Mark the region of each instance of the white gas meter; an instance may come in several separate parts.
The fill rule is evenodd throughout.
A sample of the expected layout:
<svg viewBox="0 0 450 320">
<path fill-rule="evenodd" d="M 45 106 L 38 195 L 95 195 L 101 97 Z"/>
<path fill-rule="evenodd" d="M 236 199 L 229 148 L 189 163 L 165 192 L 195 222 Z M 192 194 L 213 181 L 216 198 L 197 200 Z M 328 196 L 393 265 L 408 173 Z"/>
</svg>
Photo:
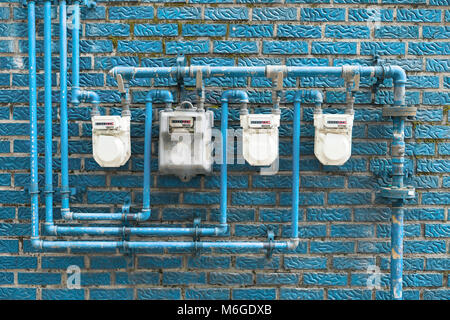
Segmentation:
<svg viewBox="0 0 450 320">
<path fill-rule="evenodd" d="M 130 131 L 130 116 L 92 116 L 92 132 L 93 154 L 95 161 L 102 167 L 119 167 L 125 164 L 129 159 L 131 154 Z"/>
<path fill-rule="evenodd" d="M 342 165 L 351 157 L 351 146 L 352 130 L 354 115 L 352 114 L 314 114 L 315 137 L 314 154 L 323 165 Z"/>
<path fill-rule="evenodd" d="M 277 159 L 278 155 L 279 136 L 278 129 L 280 122 L 280 114 L 241 114 L 240 119 L 240 124 L 243 129 L 243 155 L 245 160 L 252 166 L 269 166 Z"/>
<path fill-rule="evenodd" d="M 213 160 L 212 153 L 212 133 L 211 129 L 214 121 L 214 115 L 212 111 L 198 110 L 192 106 L 186 110 L 180 107 L 173 110 L 161 110 L 159 114 L 160 127 L 159 140 L 159 171 L 164 174 L 174 174 L 184 181 L 189 181 L 195 174 L 206 174 L 211 173 Z"/>
</svg>

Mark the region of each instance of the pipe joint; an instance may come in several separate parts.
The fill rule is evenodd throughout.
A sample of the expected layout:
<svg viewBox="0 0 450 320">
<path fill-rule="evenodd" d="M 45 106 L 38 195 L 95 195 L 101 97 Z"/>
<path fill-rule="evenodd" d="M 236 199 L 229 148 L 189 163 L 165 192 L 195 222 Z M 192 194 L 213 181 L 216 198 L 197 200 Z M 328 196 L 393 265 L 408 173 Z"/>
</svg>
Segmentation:
<svg viewBox="0 0 450 320">
<path fill-rule="evenodd" d="M 269 78 L 276 78 L 281 74 L 282 77 L 285 77 L 287 74 L 287 67 L 284 65 L 267 65 L 265 71 L 266 77 Z"/>
<path fill-rule="evenodd" d="M 168 90 L 152 90 L 147 93 L 146 98 L 146 102 L 154 102 L 158 101 L 166 103 L 173 103 L 174 101 L 172 93 Z"/>
<path fill-rule="evenodd" d="M 290 250 L 295 250 L 298 246 L 300 241 L 299 238 L 294 238 L 287 241 L 287 248 Z"/>
<path fill-rule="evenodd" d="M 248 95 L 245 91 L 241 90 L 228 90 L 223 93 L 221 97 L 221 101 L 222 103 L 226 103 L 232 101 L 242 103 L 248 103 L 249 101 Z"/>
<path fill-rule="evenodd" d="M 61 213 L 62 217 L 66 220 L 73 220 L 73 212 L 72 212 L 68 209 L 61 209 Z"/>
<path fill-rule="evenodd" d="M 58 234 L 57 225 L 56 227 L 53 223 L 49 223 L 47 222 L 45 223 L 44 224 L 44 228 L 47 233 L 51 235 L 57 236 Z"/>
<path fill-rule="evenodd" d="M 43 241 L 38 238 L 40 237 L 31 237 L 31 243 L 34 248 L 39 249 L 43 249 Z"/>
<path fill-rule="evenodd" d="M 229 227 L 227 223 L 223 223 L 225 224 L 220 224 L 218 228 L 215 228 L 215 234 L 218 236 L 220 236 L 228 234 L 229 230 Z"/>
<path fill-rule="evenodd" d="M 394 85 L 403 86 L 405 86 L 407 82 L 407 78 L 405 70 L 402 67 L 394 65 L 390 65 L 386 66 L 383 66 L 385 76 L 388 77 L 392 78 L 394 82 Z"/>
<path fill-rule="evenodd" d="M 151 215 L 151 210 L 149 209 L 144 209 L 144 210 L 136 215 L 136 221 L 140 222 L 145 221 L 149 219 Z"/>
</svg>

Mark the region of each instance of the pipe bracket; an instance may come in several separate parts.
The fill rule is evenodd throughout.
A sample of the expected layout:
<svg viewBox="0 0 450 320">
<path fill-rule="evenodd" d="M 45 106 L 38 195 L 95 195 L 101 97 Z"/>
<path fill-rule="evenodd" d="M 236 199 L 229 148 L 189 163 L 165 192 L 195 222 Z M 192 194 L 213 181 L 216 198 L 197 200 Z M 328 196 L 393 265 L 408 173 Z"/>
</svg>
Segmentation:
<svg viewBox="0 0 450 320">
<path fill-rule="evenodd" d="M 268 242 L 267 251 L 266 255 L 267 259 L 271 259 L 272 257 L 273 252 L 274 248 L 274 232 L 271 226 L 269 226 L 267 230 L 267 234 Z"/>
<path fill-rule="evenodd" d="M 416 107 L 412 107 L 402 106 L 398 107 L 384 106 L 382 110 L 382 116 L 385 117 L 413 117 L 415 116 L 417 112 L 417 108 Z"/>
<path fill-rule="evenodd" d="M 200 241 L 200 229 L 199 231 L 201 221 L 201 217 L 197 214 L 197 215 L 194 219 L 193 225 L 195 230 L 193 237 L 194 246 L 194 250 L 193 255 L 195 256 L 199 256 L 200 254 L 200 248 L 198 245 L 198 244 Z"/>
<path fill-rule="evenodd" d="M 382 197 L 394 200 L 401 200 L 414 199 L 416 195 L 415 194 L 415 188 L 410 186 L 408 186 L 400 188 L 389 186 L 391 187 L 382 187 L 380 191 L 381 191 L 381 195 Z"/>
</svg>

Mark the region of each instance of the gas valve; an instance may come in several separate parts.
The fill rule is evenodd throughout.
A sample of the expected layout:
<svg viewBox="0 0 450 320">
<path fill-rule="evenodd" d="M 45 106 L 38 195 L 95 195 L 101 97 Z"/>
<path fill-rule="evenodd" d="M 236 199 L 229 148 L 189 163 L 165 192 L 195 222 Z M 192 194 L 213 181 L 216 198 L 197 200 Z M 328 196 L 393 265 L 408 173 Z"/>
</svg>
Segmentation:
<svg viewBox="0 0 450 320">
<path fill-rule="evenodd" d="M 92 116 L 92 131 L 93 155 L 96 162 L 102 167 L 119 167 L 125 164 L 130 157 L 131 153 L 130 130 L 130 116 Z"/>
<path fill-rule="evenodd" d="M 351 143 L 353 120 L 353 114 L 314 114 L 315 137 L 314 154 L 323 165 L 342 165 L 351 157 Z"/>
<path fill-rule="evenodd" d="M 280 114 L 241 114 L 240 119 L 240 124 L 243 129 L 243 155 L 245 160 L 252 166 L 267 166 L 272 164 L 278 157 L 278 142 L 279 138 L 278 129 L 280 122 Z"/>
<path fill-rule="evenodd" d="M 201 174 L 207 174 L 212 172 L 212 129 L 214 118 L 213 111 L 206 111 L 202 108 L 197 110 L 190 102 L 183 102 L 182 105 L 174 110 L 170 109 L 161 110 L 159 114 L 160 124 L 159 147 L 159 171 L 164 174 L 173 174 L 179 177 L 183 181 L 189 181 L 194 175 Z M 183 104 L 189 104 L 190 108 L 182 108 Z"/>
</svg>

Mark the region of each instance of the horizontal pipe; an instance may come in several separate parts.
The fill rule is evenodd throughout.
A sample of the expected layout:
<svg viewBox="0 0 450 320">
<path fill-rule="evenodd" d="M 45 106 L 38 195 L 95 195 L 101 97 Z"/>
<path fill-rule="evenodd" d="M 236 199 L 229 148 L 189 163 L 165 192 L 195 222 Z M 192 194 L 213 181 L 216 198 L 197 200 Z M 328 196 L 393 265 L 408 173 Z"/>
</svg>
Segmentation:
<svg viewBox="0 0 450 320">
<path fill-rule="evenodd" d="M 78 236 L 85 235 L 108 236 L 120 236 L 126 234 L 140 236 L 192 236 L 196 234 L 203 236 L 214 236 L 219 234 L 219 228 L 213 227 L 208 228 L 204 227 L 200 228 L 166 227 L 93 227 L 71 226 L 53 225 L 45 224 L 45 230 L 51 235 L 74 235 Z"/>
<path fill-rule="evenodd" d="M 32 241 L 34 247 L 42 249 L 55 249 L 59 248 L 84 249 L 164 249 L 262 249 L 260 250 L 267 249 L 282 250 L 291 249 L 299 243 L 288 241 L 259 242 L 243 241 L 202 241 L 198 242 L 188 241 L 51 241 L 36 239 Z"/>
<path fill-rule="evenodd" d="M 120 74 L 126 79 L 139 78 L 175 77 L 180 73 L 184 77 L 189 77 L 195 75 L 199 70 L 204 77 L 221 76 L 247 76 L 262 77 L 267 76 L 267 66 L 261 66 L 248 67 L 230 66 L 223 67 L 217 66 L 197 66 L 175 67 L 119 67 L 111 68 L 110 73 L 114 77 Z M 285 77 L 318 76 L 333 76 L 342 77 L 343 73 L 343 67 L 315 66 L 279 66 Z M 368 76 L 375 77 L 384 75 L 388 77 L 402 78 L 401 73 L 398 68 L 385 69 L 381 66 L 354 66 L 353 68 L 362 76 Z"/>
</svg>

